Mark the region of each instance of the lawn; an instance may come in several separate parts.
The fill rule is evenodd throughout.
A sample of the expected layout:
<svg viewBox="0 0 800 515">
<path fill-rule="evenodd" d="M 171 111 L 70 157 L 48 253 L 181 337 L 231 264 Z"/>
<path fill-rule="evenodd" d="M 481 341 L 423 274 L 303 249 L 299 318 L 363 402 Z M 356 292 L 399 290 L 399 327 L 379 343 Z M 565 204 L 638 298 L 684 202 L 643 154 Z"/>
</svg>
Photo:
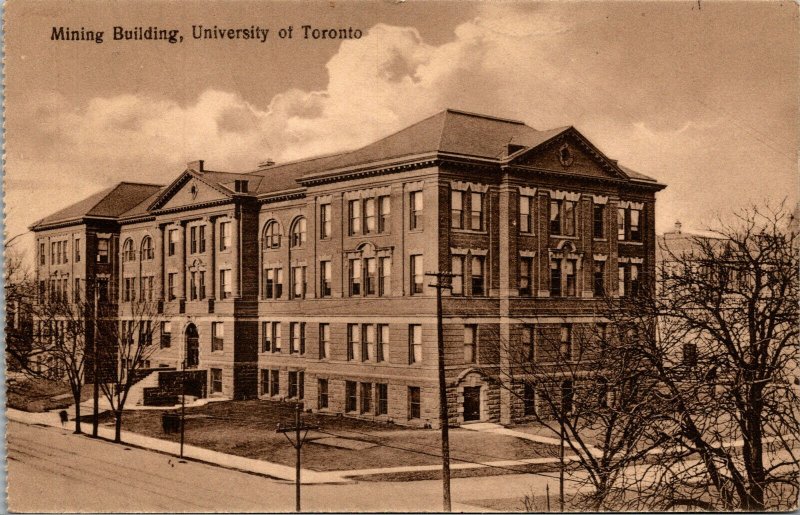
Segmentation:
<svg viewBox="0 0 800 515">
<path fill-rule="evenodd" d="M 65 408 L 73 404 L 73 399 L 69 385 L 64 382 L 41 379 L 29 379 L 7 380 L 7 407 L 32 412 L 40 412 Z M 81 395 L 84 400 L 89 397 L 89 391 L 85 388 Z"/>
<path fill-rule="evenodd" d="M 319 471 L 366 469 L 414 465 L 432 465 L 441 463 L 440 431 L 436 430 L 406 428 L 388 424 L 354 419 L 340 416 L 313 414 L 303 414 L 303 423 L 319 426 L 319 430 L 310 432 L 307 445 L 303 447 L 303 467 Z M 291 405 L 269 401 L 252 400 L 216 402 L 198 408 L 187 408 L 185 443 L 235 455 L 294 466 L 295 451 L 283 434 L 275 433 L 278 423 L 290 424 L 293 420 L 294 413 Z M 554 456 L 556 451 L 550 446 L 506 436 L 496 435 L 454 428 L 450 433 L 452 462 L 480 462 Z M 162 432 L 161 417 L 163 410 L 126 411 L 123 420 L 123 429 L 153 437 L 175 441 L 179 440 L 179 434 L 166 434 Z M 104 422 L 111 422 L 110 414 L 104 414 Z"/>
</svg>

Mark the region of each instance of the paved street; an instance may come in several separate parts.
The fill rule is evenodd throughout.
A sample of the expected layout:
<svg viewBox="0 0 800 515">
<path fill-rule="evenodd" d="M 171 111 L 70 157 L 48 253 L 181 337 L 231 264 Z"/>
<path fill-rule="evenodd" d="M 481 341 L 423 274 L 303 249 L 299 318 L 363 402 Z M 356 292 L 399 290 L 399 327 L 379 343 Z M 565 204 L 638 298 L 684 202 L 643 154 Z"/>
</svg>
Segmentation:
<svg viewBox="0 0 800 515">
<path fill-rule="evenodd" d="M 8 422 L 8 444 L 9 510 L 45 512 L 62 511 L 290 511 L 294 510 L 294 484 L 194 462 L 178 463 L 175 457 L 75 435 L 66 430 Z M 391 482 L 356 482 L 347 484 L 303 486 L 303 509 L 311 511 L 432 511 L 441 509 L 441 481 L 418 481 L 405 483 Z M 454 511 L 485 511 L 485 499 L 504 499 L 514 502 L 533 490 L 541 494 L 548 479 L 552 493 L 557 484 L 554 478 L 530 475 L 507 475 L 492 477 L 455 479 L 452 483 Z"/>
</svg>

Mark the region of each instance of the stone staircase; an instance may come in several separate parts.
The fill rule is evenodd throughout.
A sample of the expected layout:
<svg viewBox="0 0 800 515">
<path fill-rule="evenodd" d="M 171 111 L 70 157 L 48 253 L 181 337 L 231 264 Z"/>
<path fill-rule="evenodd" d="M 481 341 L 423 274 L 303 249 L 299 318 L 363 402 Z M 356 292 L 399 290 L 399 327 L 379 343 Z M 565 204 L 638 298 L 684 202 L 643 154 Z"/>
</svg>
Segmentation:
<svg viewBox="0 0 800 515">
<path fill-rule="evenodd" d="M 144 389 L 149 388 L 158 387 L 159 383 L 159 371 L 156 370 L 151 372 L 141 380 L 132 385 L 128 394 L 127 404 L 139 406 L 144 405 Z"/>
</svg>

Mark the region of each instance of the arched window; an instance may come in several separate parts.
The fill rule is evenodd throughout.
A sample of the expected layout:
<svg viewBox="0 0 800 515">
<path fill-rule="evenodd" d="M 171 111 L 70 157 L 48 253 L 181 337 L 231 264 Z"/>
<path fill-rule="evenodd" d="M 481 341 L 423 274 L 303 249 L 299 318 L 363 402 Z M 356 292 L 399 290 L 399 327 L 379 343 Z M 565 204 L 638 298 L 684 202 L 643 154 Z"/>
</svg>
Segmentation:
<svg viewBox="0 0 800 515">
<path fill-rule="evenodd" d="M 135 261 L 135 253 L 132 239 L 127 239 L 123 245 L 122 255 L 123 261 Z"/>
<path fill-rule="evenodd" d="M 145 236 L 142 242 L 141 249 L 141 258 L 143 261 L 148 260 L 152 260 L 154 257 L 154 252 L 153 241 L 151 237 Z"/>
<path fill-rule="evenodd" d="M 265 227 L 263 237 L 263 243 L 264 249 L 275 249 L 280 247 L 281 241 L 281 229 L 279 223 L 274 220 L 270 220 Z"/>
<path fill-rule="evenodd" d="M 307 223 L 305 218 L 301 217 L 295 221 L 292 227 L 291 232 L 291 239 L 290 243 L 291 247 L 295 247 L 302 246 L 306 241 L 307 233 L 306 235 L 307 227 Z"/>
</svg>

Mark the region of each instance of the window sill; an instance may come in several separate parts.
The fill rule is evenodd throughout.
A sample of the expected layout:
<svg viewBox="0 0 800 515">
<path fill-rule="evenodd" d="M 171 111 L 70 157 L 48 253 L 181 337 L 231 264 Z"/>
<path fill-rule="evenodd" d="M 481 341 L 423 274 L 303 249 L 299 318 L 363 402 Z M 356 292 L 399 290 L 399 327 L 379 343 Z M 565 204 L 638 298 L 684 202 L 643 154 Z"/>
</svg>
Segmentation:
<svg viewBox="0 0 800 515">
<path fill-rule="evenodd" d="M 566 235 L 554 234 L 549 234 L 550 239 L 551 238 L 555 238 L 567 240 L 579 240 L 581 236 L 573 235 L 569 235 L 571 236 Z"/>
<path fill-rule="evenodd" d="M 642 246 L 643 244 L 644 243 L 640 241 L 622 240 L 618 240 L 618 243 L 621 244 L 634 245 L 638 246 Z"/>
<path fill-rule="evenodd" d="M 593 237 L 593 241 L 600 242 L 608 242 L 608 238 L 602 237 Z"/>
<path fill-rule="evenodd" d="M 485 229 L 478 229 L 458 228 L 460 229 L 455 228 L 451 228 L 451 231 L 455 233 L 472 234 L 480 234 L 485 235 L 489 232 Z"/>
</svg>

